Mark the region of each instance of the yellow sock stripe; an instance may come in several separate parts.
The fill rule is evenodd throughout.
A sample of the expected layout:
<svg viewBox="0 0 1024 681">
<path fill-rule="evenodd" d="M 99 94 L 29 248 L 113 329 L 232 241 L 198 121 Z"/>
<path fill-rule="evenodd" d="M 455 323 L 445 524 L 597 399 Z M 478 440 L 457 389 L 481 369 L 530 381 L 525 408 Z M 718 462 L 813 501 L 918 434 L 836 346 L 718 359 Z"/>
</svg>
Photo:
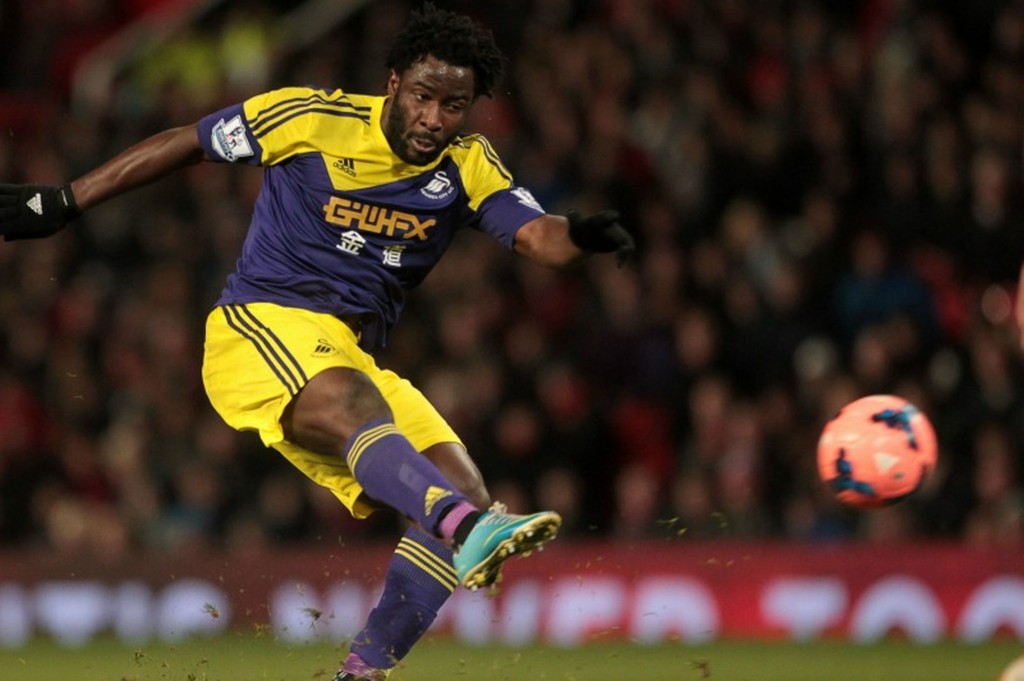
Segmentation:
<svg viewBox="0 0 1024 681">
<path fill-rule="evenodd" d="M 418 545 L 403 539 L 398 543 L 398 547 L 394 551 L 395 555 L 405 558 L 435 579 L 441 586 L 450 591 L 454 591 L 459 584 L 455 576 L 455 569 L 450 565 L 440 560 L 433 554 Z"/>
<path fill-rule="evenodd" d="M 367 448 L 382 438 L 397 431 L 393 424 L 385 423 L 374 427 L 363 432 L 358 435 L 351 444 L 346 458 L 350 469 L 354 469 L 360 458 Z"/>
<path fill-rule="evenodd" d="M 350 469 L 354 471 L 359 459 L 368 447 L 384 437 L 393 434 L 397 434 L 398 430 L 393 423 L 385 423 L 369 429 L 359 434 L 352 443 L 346 458 Z"/>
<path fill-rule="evenodd" d="M 407 553 L 404 548 L 400 547 L 395 550 L 396 555 L 404 557 L 425 573 L 431 576 L 446 589 L 453 592 L 457 586 L 457 580 L 448 578 L 444 575 L 438 573 L 427 564 L 423 563 L 414 555 Z"/>
<path fill-rule="evenodd" d="M 412 540 L 407 537 L 403 537 L 399 542 L 399 546 L 403 546 L 408 549 L 415 552 L 436 566 L 436 568 L 443 572 L 448 573 L 454 578 L 455 574 L 455 568 L 451 563 L 446 561 L 422 545 Z"/>
</svg>

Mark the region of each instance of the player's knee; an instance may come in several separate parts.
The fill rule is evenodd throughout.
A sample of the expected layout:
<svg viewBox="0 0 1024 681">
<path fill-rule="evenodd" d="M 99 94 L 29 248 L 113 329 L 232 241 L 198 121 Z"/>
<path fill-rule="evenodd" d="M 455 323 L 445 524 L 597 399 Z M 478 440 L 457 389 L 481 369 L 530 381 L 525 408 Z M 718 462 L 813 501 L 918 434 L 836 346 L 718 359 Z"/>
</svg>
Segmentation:
<svg viewBox="0 0 1024 681">
<path fill-rule="evenodd" d="M 354 369 L 336 368 L 321 373 L 311 379 L 285 411 L 282 421 L 287 439 L 314 451 L 324 452 L 337 451 L 357 430 L 370 421 L 393 418 L 392 413 L 385 399 L 367 375 Z"/>
<path fill-rule="evenodd" d="M 392 420 L 393 416 L 389 406 L 377 387 L 365 373 L 352 369 L 345 369 L 343 374 L 344 378 L 341 383 L 338 399 L 339 405 L 350 420 L 361 425 L 368 421 L 385 418 Z"/>
</svg>

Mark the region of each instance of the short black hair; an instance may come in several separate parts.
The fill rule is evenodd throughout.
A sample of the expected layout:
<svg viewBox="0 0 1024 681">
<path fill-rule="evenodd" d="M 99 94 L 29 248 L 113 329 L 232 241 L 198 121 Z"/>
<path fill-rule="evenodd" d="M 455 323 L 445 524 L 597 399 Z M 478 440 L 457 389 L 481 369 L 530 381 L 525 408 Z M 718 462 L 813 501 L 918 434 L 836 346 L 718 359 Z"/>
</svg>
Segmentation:
<svg viewBox="0 0 1024 681">
<path fill-rule="evenodd" d="M 384 65 L 400 74 L 416 63 L 430 55 L 451 65 L 471 68 L 474 73 L 474 96 L 486 95 L 491 96 L 503 74 L 504 58 L 490 31 L 484 28 L 465 15 L 437 8 L 429 1 L 419 10 L 413 11 L 409 19 L 392 44 Z"/>
</svg>

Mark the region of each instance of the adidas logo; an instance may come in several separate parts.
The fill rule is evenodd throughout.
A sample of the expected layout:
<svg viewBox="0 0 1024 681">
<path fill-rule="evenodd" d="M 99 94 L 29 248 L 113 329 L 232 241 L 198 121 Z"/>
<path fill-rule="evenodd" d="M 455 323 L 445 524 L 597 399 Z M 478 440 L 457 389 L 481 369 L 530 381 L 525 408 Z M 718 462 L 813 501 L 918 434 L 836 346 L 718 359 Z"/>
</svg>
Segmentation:
<svg viewBox="0 0 1024 681">
<path fill-rule="evenodd" d="M 425 515 L 429 517 L 436 503 L 441 500 L 452 495 L 452 492 L 436 486 L 429 486 L 426 492 L 424 499 L 425 504 L 424 507 Z"/>
<path fill-rule="evenodd" d="M 41 198 L 41 194 L 37 192 L 34 196 L 29 199 L 26 204 L 28 207 L 30 209 L 38 215 L 42 215 L 43 211 Z"/>
<path fill-rule="evenodd" d="M 356 176 L 355 164 L 353 158 L 340 158 L 333 163 L 333 167 L 353 177 Z"/>
<path fill-rule="evenodd" d="M 326 356 L 336 352 L 336 348 L 327 341 L 323 339 L 319 339 L 312 354 L 315 356 Z"/>
</svg>

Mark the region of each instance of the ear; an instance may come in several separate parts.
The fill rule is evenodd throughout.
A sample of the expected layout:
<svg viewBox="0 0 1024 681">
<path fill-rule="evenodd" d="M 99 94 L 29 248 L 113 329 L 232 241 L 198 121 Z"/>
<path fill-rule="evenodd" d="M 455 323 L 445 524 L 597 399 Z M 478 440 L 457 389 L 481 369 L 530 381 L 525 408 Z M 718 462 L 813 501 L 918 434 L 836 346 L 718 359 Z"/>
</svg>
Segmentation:
<svg viewBox="0 0 1024 681">
<path fill-rule="evenodd" d="M 400 84 L 400 78 L 398 74 L 393 70 L 392 70 L 387 83 L 387 91 L 388 95 L 394 95 L 397 91 Z"/>
</svg>

